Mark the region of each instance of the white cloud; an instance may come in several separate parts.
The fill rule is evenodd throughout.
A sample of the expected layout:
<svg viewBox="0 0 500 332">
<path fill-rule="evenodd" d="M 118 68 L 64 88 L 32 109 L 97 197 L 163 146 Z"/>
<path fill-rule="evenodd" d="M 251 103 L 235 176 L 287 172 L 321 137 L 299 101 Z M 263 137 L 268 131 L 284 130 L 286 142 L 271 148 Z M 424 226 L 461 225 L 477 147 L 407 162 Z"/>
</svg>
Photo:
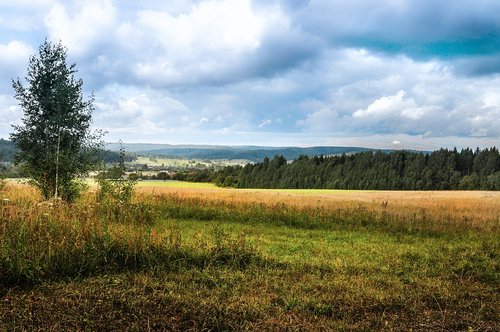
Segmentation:
<svg viewBox="0 0 500 332">
<path fill-rule="evenodd" d="M 21 41 L 13 40 L 6 44 L 0 44 L 0 77 L 4 78 L 0 82 L 0 94 L 13 94 L 13 92 L 10 79 L 25 76 L 26 67 L 30 56 L 34 54 L 34 50 L 28 45 Z"/>
<path fill-rule="evenodd" d="M 71 1 L 44 0 L 34 1 L 6 1 L 0 3 L 0 32 L 5 37 L 0 42 L 0 73 L 2 77 L 23 77 L 28 60 L 47 34 L 52 41 L 62 40 L 69 48 L 70 61 L 75 61 L 86 90 L 96 90 L 95 124 L 122 138 L 133 137 L 137 140 L 189 141 L 250 144 L 260 141 L 271 144 L 329 144 L 337 142 L 361 145 L 379 144 L 389 148 L 393 141 L 404 142 L 405 147 L 433 145 L 442 137 L 444 142 L 493 142 L 499 146 L 500 129 L 499 64 L 496 54 L 479 57 L 463 56 L 457 59 L 452 55 L 442 61 L 438 53 L 431 59 L 425 55 L 416 57 L 410 46 L 421 47 L 427 41 L 451 36 L 484 35 L 482 31 L 492 31 L 497 5 L 493 0 L 468 0 L 450 7 L 437 2 L 422 3 L 415 0 L 388 0 L 378 4 L 365 0 L 346 3 L 340 0 L 294 1 L 210 0 L 204 1 L 113 1 L 109 0 Z M 19 113 L 8 111 L 13 104 L 0 102 L 0 115 L 20 117 Z M 0 95 L 13 95 L 9 79 L 0 82 Z M 9 126 L 3 125 L 0 134 L 5 136 Z M 489 48 L 496 46 L 494 35 Z M 484 76 L 466 76 L 477 72 Z"/>
<path fill-rule="evenodd" d="M 2 0 L 0 7 L 14 8 L 21 9 L 30 9 L 50 6 L 50 5 L 56 1 L 57 0 Z"/>
<path fill-rule="evenodd" d="M 258 126 L 258 128 L 263 128 L 272 124 L 272 120 L 268 119 L 266 119 L 262 121 Z"/>
<path fill-rule="evenodd" d="M 237 53 L 254 49 L 259 46 L 260 37 L 264 27 L 264 19 L 254 13 L 249 0 L 229 1 L 206 1 L 193 6 L 189 15 L 174 16 L 167 12 L 151 10 L 139 11 L 137 25 L 155 33 L 155 37 L 162 47 L 179 47 L 183 49 L 189 49 L 193 52 L 218 50 L 224 50 Z"/>
<path fill-rule="evenodd" d="M 376 100 L 364 109 L 359 109 L 352 114 L 353 119 L 364 121 L 367 123 L 372 123 L 379 124 L 383 121 L 389 121 L 404 122 L 405 120 L 414 121 L 419 121 L 433 112 L 440 111 L 440 107 L 432 105 L 419 106 L 413 98 L 407 97 L 407 93 L 401 89 L 397 94 L 389 96 L 382 97 Z"/>
<path fill-rule="evenodd" d="M 327 106 L 323 106 L 318 110 L 308 114 L 306 120 L 295 122 L 300 126 L 306 126 L 306 131 L 331 132 L 341 130 L 341 120 L 339 117 L 338 112 L 331 108 Z"/>
<path fill-rule="evenodd" d="M 416 102 L 412 99 L 405 99 L 406 91 L 401 90 L 395 95 L 382 97 L 376 100 L 372 103 L 365 109 L 359 109 L 352 114 L 353 118 L 368 119 L 375 119 L 386 118 L 398 113 L 402 110 L 411 109 L 416 107 Z"/>
<path fill-rule="evenodd" d="M 56 41 L 61 40 L 69 49 L 73 53 L 80 55 L 89 51 L 103 40 L 109 38 L 113 33 L 115 14 L 115 9 L 111 0 L 94 0 L 90 1 L 86 1 L 82 4 L 79 4 L 71 10 L 78 14 L 73 15 L 69 14 L 67 7 L 59 3 L 55 3 L 45 17 L 45 21 L 51 40 Z"/>
<path fill-rule="evenodd" d="M 34 51 L 33 48 L 21 41 L 14 40 L 6 44 L 0 44 L 0 64 L 2 67 L 7 66 L 12 66 L 17 67 L 23 63 L 27 63 L 29 56 L 33 54 Z"/>
<path fill-rule="evenodd" d="M 20 124 L 21 120 L 22 112 L 16 101 L 12 96 L 0 94 L 0 117 L 3 121 L 0 121 L 0 138 L 8 138 L 9 134 L 13 131 L 12 125 Z"/>
<path fill-rule="evenodd" d="M 286 30 L 290 25 L 278 7 L 272 7 L 264 12 L 257 11 L 248 0 L 220 0 L 216 1 L 205 1 L 192 5 L 189 12 L 175 15 L 169 12 L 154 9 L 138 11 L 136 19 L 119 25 L 117 34 L 120 46 L 129 53 L 132 62 L 130 68 L 133 75 L 142 81 L 155 82 L 156 85 L 195 84 L 214 81 L 231 81 L 239 79 L 241 75 L 245 75 L 245 66 L 248 66 L 248 57 L 254 57 L 267 33 L 279 27 Z"/>
<path fill-rule="evenodd" d="M 99 92 L 100 97 L 96 101 L 96 111 L 94 117 L 95 127 L 104 129 L 109 132 L 111 137 L 118 139 L 120 137 L 113 137 L 118 133 L 122 135 L 135 135 L 139 133 L 145 134 L 145 136 L 171 132 L 177 127 L 188 126 L 190 116 L 188 107 L 181 102 L 167 95 L 161 94 L 149 89 L 139 89 L 131 87 L 125 87 L 114 85 L 106 88 Z"/>
<path fill-rule="evenodd" d="M 361 135 L 365 133 L 388 133 L 432 136 L 436 137 L 453 136 L 498 137 L 500 133 L 500 101 L 497 87 L 500 82 L 500 77 L 466 78 L 454 75 L 446 63 L 436 61 L 424 62 L 417 62 L 405 57 L 388 57 L 371 53 L 364 50 L 345 50 L 333 58 L 329 57 L 319 61 L 322 75 L 313 72 L 300 77 L 302 81 L 313 82 L 315 91 L 328 91 L 327 95 L 315 103 L 309 103 L 306 115 L 294 121 L 305 132 L 313 131 L 327 134 Z"/>
</svg>

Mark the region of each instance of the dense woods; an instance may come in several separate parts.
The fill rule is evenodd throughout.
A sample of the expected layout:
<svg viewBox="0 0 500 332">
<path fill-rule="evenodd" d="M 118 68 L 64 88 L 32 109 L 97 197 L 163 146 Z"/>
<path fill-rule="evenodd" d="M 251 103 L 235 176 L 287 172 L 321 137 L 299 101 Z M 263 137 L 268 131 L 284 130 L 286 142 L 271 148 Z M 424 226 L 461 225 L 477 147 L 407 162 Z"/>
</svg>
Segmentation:
<svg viewBox="0 0 500 332">
<path fill-rule="evenodd" d="M 498 149 L 494 147 L 482 150 L 478 149 L 474 150 L 468 148 L 461 151 L 442 149 L 429 153 L 422 153 L 407 151 L 394 151 L 389 153 L 368 151 L 349 155 L 308 157 L 302 156 L 292 162 L 288 162 L 283 156 L 276 156 L 272 159 L 265 158 L 263 162 L 252 164 L 248 164 L 243 167 L 227 167 L 213 174 L 213 180 L 217 185 L 244 188 L 348 189 L 401 190 L 500 190 L 500 155 Z"/>
</svg>

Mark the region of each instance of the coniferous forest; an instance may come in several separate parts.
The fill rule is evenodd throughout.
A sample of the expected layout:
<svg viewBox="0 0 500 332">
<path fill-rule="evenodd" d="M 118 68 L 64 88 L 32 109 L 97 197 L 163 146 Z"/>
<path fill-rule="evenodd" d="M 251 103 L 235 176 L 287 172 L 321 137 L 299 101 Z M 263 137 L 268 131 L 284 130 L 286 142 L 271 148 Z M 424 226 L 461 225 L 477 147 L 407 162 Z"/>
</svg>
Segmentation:
<svg viewBox="0 0 500 332">
<path fill-rule="evenodd" d="M 479 149 L 473 150 L 468 148 L 461 151 L 442 149 L 429 153 L 423 153 L 399 150 L 388 153 L 380 151 L 375 152 L 369 151 L 349 155 L 308 157 L 302 156 L 290 163 L 281 156 L 276 156 L 272 159 L 265 158 L 263 162 L 252 164 L 248 164 L 243 167 L 227 167 L 213 174 L 213 180 L 217 185 L 241 188 L 342 189 L 385 190 L 500 190 L 500 155 L 498 149 L 494 147 L 487 149 Z"/>
</svg>

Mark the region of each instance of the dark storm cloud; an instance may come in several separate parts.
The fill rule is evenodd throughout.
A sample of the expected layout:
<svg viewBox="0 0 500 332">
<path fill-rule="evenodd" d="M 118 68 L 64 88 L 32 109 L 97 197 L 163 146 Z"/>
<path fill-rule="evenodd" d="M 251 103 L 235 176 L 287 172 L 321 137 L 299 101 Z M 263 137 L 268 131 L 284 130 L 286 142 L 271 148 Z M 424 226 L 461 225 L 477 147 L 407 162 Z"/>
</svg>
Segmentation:
<svg viewBox="0 0 500 332">
<path fill-rule="evenodd" d="M 500 53 L 499 55 L 485 56 L 470 58 L 466 58 L 458 60 L 452 63 L 454 67 L 456 72 L 461 75 L 470 76 L 484 76 L 498 74 L 500 73 Z"/>
<path fill-rule="evenodd" d="M 352 47 L 361 47 L 389 53 L 403 53 L 416 59 L 433 57 L 442 58 L 500 53 L 500 2 L 488 0 L 478 1 L 418 1 L 414 0 L 377 2 L 373 1 L 328 1 L 310 1 L 307 7 L 302 7 L 295 12 L 295 19 L 307 32 L 323 37 L 333 45 L 342 45 Z"/>
</svg>

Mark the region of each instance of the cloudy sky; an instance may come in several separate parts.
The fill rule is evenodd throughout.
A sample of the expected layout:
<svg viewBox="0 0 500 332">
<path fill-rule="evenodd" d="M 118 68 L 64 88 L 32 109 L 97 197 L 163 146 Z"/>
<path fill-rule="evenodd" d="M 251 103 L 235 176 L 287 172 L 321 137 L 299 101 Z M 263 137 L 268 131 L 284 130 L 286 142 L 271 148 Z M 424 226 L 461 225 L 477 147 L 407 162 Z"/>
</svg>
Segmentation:
<svg viewBox="0 0 500 332">
<path fill-rule="evenodd" d="M 433 149 L 443 147 L 500 146 L 500 0 L 378 0 L 198 0 L 143 1 L 123 0 L 60 1 L 56 0 L 1 0 L 0 8 L 0 137 L 7 138 L 12 124 L 19 123 L 22 112 L 13 96 L 10 78 L 25 77 L 29 56 L 35 54 L 43 40 L 60 41 L 68 47 L 69 61 L 77 64 L 78 76 L 83 79 L 86 94 L 95 93 L 94 127 L 107 130 L 106 141 L 145 142 L 184 144 L 269 145 L 278 146 L 346 145 L 371 147 Z"/>
</svg>

